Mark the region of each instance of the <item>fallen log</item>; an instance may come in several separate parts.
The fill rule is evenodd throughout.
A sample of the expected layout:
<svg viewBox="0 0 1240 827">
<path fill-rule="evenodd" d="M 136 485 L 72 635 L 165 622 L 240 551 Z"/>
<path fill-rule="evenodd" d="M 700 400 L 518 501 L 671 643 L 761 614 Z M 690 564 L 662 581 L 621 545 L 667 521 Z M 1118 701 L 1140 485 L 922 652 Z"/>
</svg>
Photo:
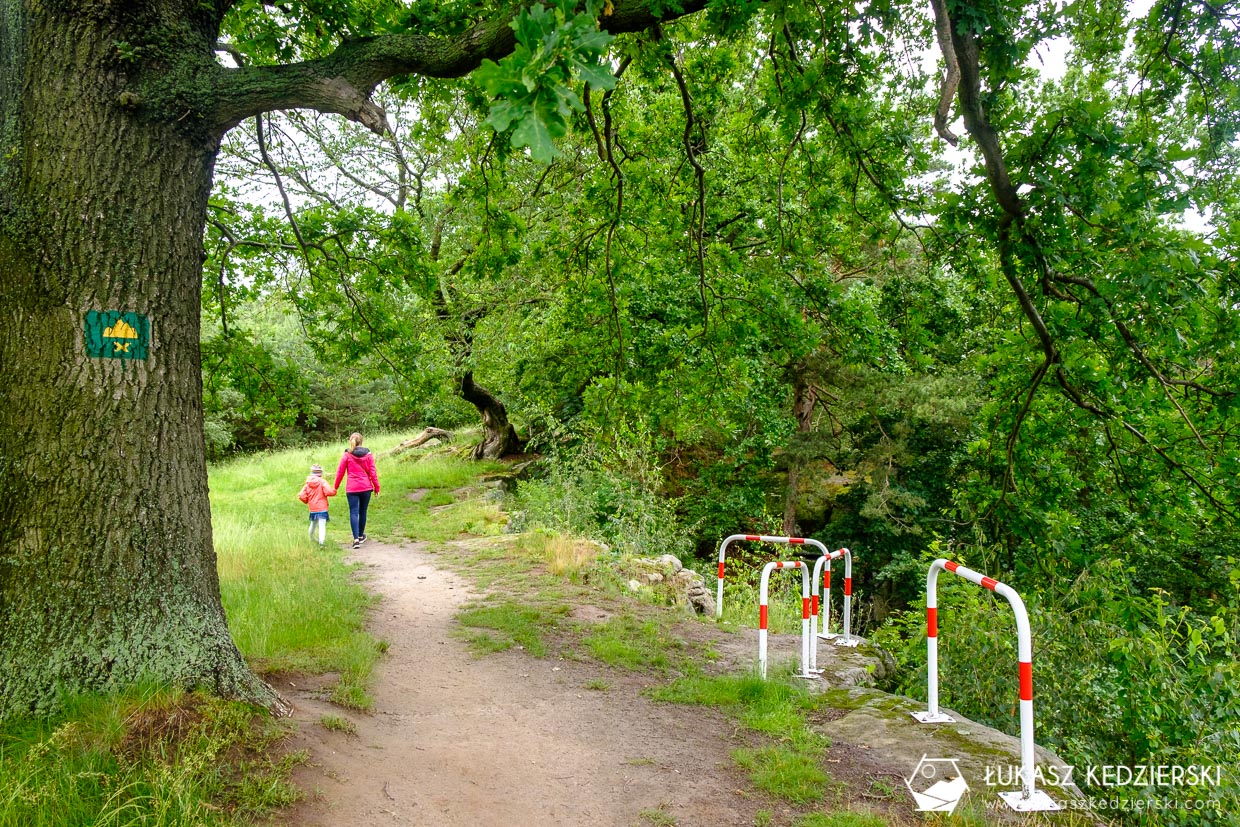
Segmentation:
<svg viewBox="0 0 1240 827">
<path fill-rule="evenodd" d="M 426 427 L 414 438 L 404 441 L 384 455 L 394 456 L 411 449 L 419 447 L 433 439 L 438 439 L 444 442 L 450 442 L 452 438 L 451 432 L 433 427 Z"/>
</svg>

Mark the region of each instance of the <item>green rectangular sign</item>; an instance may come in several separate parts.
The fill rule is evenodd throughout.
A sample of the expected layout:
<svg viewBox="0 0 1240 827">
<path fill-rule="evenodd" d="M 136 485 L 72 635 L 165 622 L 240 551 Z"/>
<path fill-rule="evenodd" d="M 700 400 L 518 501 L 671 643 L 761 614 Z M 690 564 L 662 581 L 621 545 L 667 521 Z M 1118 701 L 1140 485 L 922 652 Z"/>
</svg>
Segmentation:
<svg viewBox="0 0 1240 827">
<path fill-rule="evenodd" d="M 87 355 L 93 358 L 135 359 L 143 360 L 147 358 L 150 339 L 150 323 L 147 316 L 133 312 L 113 311 L 87 311 L 85 318 L 85 339 Z"/>
</svg>

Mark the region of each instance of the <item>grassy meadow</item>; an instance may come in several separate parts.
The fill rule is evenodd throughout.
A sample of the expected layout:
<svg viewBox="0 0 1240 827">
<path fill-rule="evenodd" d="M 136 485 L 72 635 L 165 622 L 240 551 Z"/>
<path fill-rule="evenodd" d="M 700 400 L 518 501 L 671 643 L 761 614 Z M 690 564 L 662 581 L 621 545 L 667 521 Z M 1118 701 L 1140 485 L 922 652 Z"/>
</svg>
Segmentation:
<svg viewBox="0 0 1240 827">
<path fill-rule="evenodd" d="M 343 494 L 329 499 L 331 515 L 324 547 L 308 536 L 308 508 L 296 498 L 313 462 L 323 465 L 328 484 L 334 480 L 336 451 L 324 446 L 246 457 L 212 468 L 210 475 L 214 538 L 224 606 L 235 643 L 260 673 L 285 672 L 340 673 L 333 700 L 360 709 L 369 705 L 364 684 L 383 647 L 363 630 L 370 597 L 352 578 L 343 558 L 350 538 L 347 502 Z M 382 510 L 382 498 L 372 502 L 372 515 Z"/>
</svg>

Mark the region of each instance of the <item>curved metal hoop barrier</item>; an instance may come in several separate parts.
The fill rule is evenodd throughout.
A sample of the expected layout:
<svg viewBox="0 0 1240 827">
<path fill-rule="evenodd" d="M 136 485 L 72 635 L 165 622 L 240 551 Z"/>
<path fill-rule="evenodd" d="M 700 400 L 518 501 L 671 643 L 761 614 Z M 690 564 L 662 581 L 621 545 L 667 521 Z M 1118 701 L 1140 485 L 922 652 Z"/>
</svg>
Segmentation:
<svg viewBox="0 0 1240 827">
<path fill-rule="evenodd" d="M 1011 587 L 951 561 L 940 558 L 931 563 L 927 579 L 928 711 L 912 713 L 914 718 L 923 723 L 954 722 L 953 718 L 938 711 L 937 578 L 941 570 L 950 571 L 1005 598 L 1016 614 L 1019 686 L 1022 791 L 1001 792 L 1000 796 L 1014 811 L 1025 812 L 1057 810 L 1062 808 L 1044 791 L 1035 789 L 1035 759 L 1031 633 L 1027 612 L 1022 599 Z"/>
<path fill-rule="evenodd" d="M 774 561 L 766 564 L 762 571 L 760 585 L 759 630 L 759 664 L 760 676 L 765 680 L 767 671 L 768 592 L 770 575 L 773 570 L 799 569 L 802 576 L 802 629 L 801 652 L 801 671 L 797 677 L 812 678 L 817 677 L 809 671 L 811 644 L 810 619 L 810 596 L 811 588 L 808 565 L 801 561 Z"/>
<path fill-rule="evenodd" d="M 820 542 L 811 538 L 758 535 L 735 534 L 727 537 L 720 545 L 718 556 L 718 576 L 716 602 L 716 619 L 722 618 L 724 576 L 726 553 L 729 546 L 736 541 L 765 542 L 776 544 L 797 545 L 807 545 L 817 548 L 822 555 L 829 555 L 828 549 Z"/>
<path fill-rule="evenodd" d="M 832 552 L 825 554 L 816 561 L 812 577 L 813 585 L 812 622 L 813 632 L 816 639 L 835 640 L 835 646 L 857 647 L 859 641 L 851 636 L 852 555 L 848 548 L 842 548 Z M 845 561 L 844 594 L 844 604 L 842 622 L 843 636 L 829 632 L 831 585 L 831 560 L 843 557 Z M 819 635 L 817 628 L 819 609 L 818 599 L 820 582 L 822 596 L 823 632 Z M 816 667 L 816 648 L 813 663 Z"/>
</svg>

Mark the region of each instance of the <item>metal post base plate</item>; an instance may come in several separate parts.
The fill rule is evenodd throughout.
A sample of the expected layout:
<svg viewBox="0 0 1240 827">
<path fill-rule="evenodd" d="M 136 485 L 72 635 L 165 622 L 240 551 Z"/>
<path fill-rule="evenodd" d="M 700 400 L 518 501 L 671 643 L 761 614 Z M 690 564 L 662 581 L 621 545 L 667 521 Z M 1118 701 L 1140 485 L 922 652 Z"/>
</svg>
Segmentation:
<svg viewBox="0 0 1240 827">
<path fill-rule="evenodd" d="M 818 636 L 819 639 L 828 640 L 832 640 L 839 637 L 839 633 L 819 633 Z"/>
<path fill-rule="evenodd" d="M 1027 798 L 1023 797 L 1023 791 L 1016 791 L 1000 792 L 999 795 L 1012 810 L 1019 812 L 1056 811 L 1063 808 L 1044 791 L 1035 789 Z"/>
<path fill-rule="evenodd" d="M 922 723 L 955 723 L 954 718 L 941 712 L 932 714 L 928 711 L 911 712 L 912 717 Z"/>
</svg>

